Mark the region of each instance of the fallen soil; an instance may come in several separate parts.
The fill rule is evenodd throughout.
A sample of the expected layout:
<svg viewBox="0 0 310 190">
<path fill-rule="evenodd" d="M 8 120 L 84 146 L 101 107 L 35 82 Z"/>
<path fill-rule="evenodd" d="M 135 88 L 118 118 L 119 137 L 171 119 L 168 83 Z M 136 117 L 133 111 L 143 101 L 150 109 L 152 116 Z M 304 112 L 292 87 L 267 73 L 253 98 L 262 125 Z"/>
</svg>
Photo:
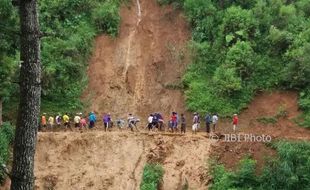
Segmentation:
<svg viewBox="0 0 310 190">
<path fill-rule="evenodd" d="M 218 141 L 220 142 L 215 144 L 211 146 L 212 152 L 210 156 L 210 157 L 217 161 L 220 164 L 224 164 L 227 169 L 231 170 L 235 170 L 238 168 L 239 162 L 242 159 L 246 157 L 250 157 L 252 159 L 256 160 L 256 169 L 258 173 L 262 171 L 261 170 L 268 160 L 269 159 L 275 156 L 276 156 L 276 151 L 265 144 L 261 142 L 230 142 Z"/>
<path fill-rule="evenodd" d="M 306 140 L 310 141 L 310 130 L 298 126 L 293 120 L 301 114 L 298 108 L 298 95 L 296 92 L 284 91 L 277 91 L 273 92 L 266 92 L 258 94 L 254 99 L 242 113 L 239 117 L 239 123 L 238 132 L 242 137 L 246 134 L 251 134 L 256 136 L 269 135 L 274 140 L 278 139 L 299 140 Z M 240 160 L 246 156 L 249 156 L 257 161 L 257 171 L 259 171 L 265 163 L 266 159 L 275 155 L 277 153 L 272 148 L 265 146 L 267 145 L 263 142 L 244 141 L 243 137 L 240 142 L 227 142 L 223 139 L 219 140 L 219 142 L 212 147 L 211 156 L 230 169 L 236 169 Z M 218 131 L 218 137 L 222 134 L 233 134 L 231 121 L 224 120 L 219 124 Z M 274 118 L 278 121 L 274 123 L 267 123 L 265 124 L 258 121 L 259 118 Z"/>
<path fill-rule="evenodd" d="M 36 189 L 116 189 L 138 189 L 141 181 L 143 168 L 146 162 L 151 160 L 162 163 L 165 170 L 163 189 L 179 189 L 187 180 L 191 189 L 205 189 L 204 179 L 206 170 L 204 166 L 208 157 L 211 142 L 207 140 L 204 136 L 199 135 L 195 136 L 189 135 L 184 136 L 180 135 L 164 135 L 156 134 L 150 135 L 141 133 L 117 132 L 111 132 L 94 131 L 85 133 L 71 132 L 52 133 L 48 132 L 39 134 L 37 149 L 35 161 Z"/>
<path fill-rule="evenodd" d="M 89 103 L 89 111 L 94 111 L 101 115 L 104 113 L 112 113 L 115 118 L 125 118 L 129 112 L 141 117 L 146 117 L 149 113 L 158 112 L 167 115 L 172 111 L 185 112 L 184 97 L 181 90 L 172 89 L 179 85 L 187 63 L 189 63 L 186 47 L 190 36 L 189 27 L 185 19 L 180 10 L 176 10 L 171 6 L 159 6 L 156 0 L 132 0 L 129 4 L 121 8 L 121 22 L 119 35 L 115 38 L 104 35 L 98 36 L 95 42 L 95 49 L 88 68 L 89 84 L 83 96 L 84 101 Z"/>
</svg>

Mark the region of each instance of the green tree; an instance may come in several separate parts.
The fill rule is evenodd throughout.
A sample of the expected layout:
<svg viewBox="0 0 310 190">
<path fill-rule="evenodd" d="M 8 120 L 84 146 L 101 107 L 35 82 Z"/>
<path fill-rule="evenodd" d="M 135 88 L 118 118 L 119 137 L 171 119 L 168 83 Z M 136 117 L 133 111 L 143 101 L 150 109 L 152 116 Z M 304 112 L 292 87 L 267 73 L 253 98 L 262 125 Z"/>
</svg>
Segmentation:
<svg viewBox="0 0 310 190">
<path fill-rule="evenodd" d="M 215 89 L 218 93 L 219 94 L 226 95 L 230 95 L 234 92 L 241 90 L 242 86 L 241 85 L 241 78 L 237 76 L 236 69 L 233 67 L 229 65 L 220 65 L 216 70 L 212 79 Z"/>
<path fill-rule="evenodd" d="M 35 147 L 37 139 L 37 133 L 39 122 L 39 118 L 41 94 L 41 73 L 40 50 L 40 40 L 41 34 L 39 26 L 37 7 L 37 0 L 29 0 L 27 1 L 19 1 L 18 8 L 19 8 L 20 24 L 20 58 L 22 62 L 21 64 L 20 77 L 20 96 L 19 109 L 17 119 L 15 140 L 14 141 L 13 156 L 12 177 L 11 190 L 34 190 L 34 161 Z"/>
<path fill-rule="evenodd" d="M 14 75 L 15 67 L 16 63 L 15 58 L 16 53 L 17 37 L 18 33 L 16 25 L 17 23 L 17 15 L 16 11 L 9 0 L 0 0 L 0 58 L 0 125 L 2 125 L 2 107 L 3 101 L 11 94 L 12 90 L 12 78 Z"/>
<path fill-rule="evenodd" d="M 244 81 L 244 79 L 248 79 L 251 75 L 253 71 L 254 66 L 255 54 L 249 42 L 239 41 L 236 44 L 229 48 L 228 52 L 227 53 L 225 63 L 229 65 L 234 65 L 239 73 L 239 75 Z"/>
</svg>

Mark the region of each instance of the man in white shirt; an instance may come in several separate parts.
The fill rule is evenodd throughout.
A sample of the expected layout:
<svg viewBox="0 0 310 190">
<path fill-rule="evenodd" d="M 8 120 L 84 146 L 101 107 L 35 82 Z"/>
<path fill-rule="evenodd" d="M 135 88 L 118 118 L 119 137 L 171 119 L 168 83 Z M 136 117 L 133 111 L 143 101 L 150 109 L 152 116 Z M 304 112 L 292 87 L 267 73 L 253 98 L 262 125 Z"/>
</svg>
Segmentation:
<svg viewBox="0 0 310 190">
<path fill-rule="evenodd" d="M 151 129 L 152 131 L 153 125 L 153 114 L 149 114 L 151 115 L 148 117 L 148 126 L 147 126 L 150 132 Z"/>
<path fill-rule="evenodd" d="M 77 115 L 76 113 L 76 117 L 75 115 L 74 120 L 75 128 L 79 128 L 80 126 L 80 122 L 81 118 L 78 113 Z"/>
<path fill-rule="evenodd" d="M 215 129 L 218 121 L 218 117 L 216 113 L 215 114 L 214 113 L 212 117 L 213 131 L 211 132 L 215 132 Z"/>
</svg>

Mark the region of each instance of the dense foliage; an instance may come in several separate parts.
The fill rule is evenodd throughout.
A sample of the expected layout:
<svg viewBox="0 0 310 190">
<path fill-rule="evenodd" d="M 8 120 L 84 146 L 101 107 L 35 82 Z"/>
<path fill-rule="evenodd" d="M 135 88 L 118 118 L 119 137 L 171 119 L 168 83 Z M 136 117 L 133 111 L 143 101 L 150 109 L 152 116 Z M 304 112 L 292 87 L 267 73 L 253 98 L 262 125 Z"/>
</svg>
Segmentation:
<svg viewBox="0 0 310 190">
<path fill-rule="evenodd" d="M 0 128 L 0 165 L 5 164 L 8 162 L 9 158 L 9 146 L 12 142 L 14 138 L 14 128 L 8 123 L 3 123 L 2 127 L 1 125 Z M 0 169 L 0 184 L 2 183 L 5 178 L 4 174 L 1 168 Z"/>
<path fill-rule="evenodd" d="M 96 0 L 92 1 L 86 0 L 65 0 L 61 1 L 55 0 L 43 0 L 39 2 L 39 13 L 40 25 L 43 36 L 41 40 L 42 60 L 42 102 L 43 110 L 54 112 L 61 110 L 73 110 L 82 107 L 80 100 L 80 96 L 87 82 L 86 72 L 88 59 L 92 49 L 93 40 L 96 34 L 105 33 L 115 36 L 118 34 L 118 29 L 120 20 L 119 7 L 123 0 Z M 18 43 L 19 33 L 18 15 L 10 0 L 0 0 L 0 39 L 1 45 L 0 50 L 0 97 L 7 101 L 11 97 L 18 97 L 18 85 L 11 85 L 18 83 L 18 76 L 19 64 L 18 51 L 19 47 Z M 8 104 L 14 104 L 13 98 Z M 9 110 L 12 108 L 5 107 Z"/>
<path fill-rule="evenodd" d="M 17 11 L 13 7 L 10 0 L 0 0 L 0 105 L 2 102 L 6 105 L 9 102 L 11 97 L 13 96 L 13 92 L 17 90 L 18 85 L 17 84 L 17 72 L 15 72 L 18 68 L 19 63 L 16 58 L 18 54 L 18 39 L 19 35 L 18 30 L 18 26 Z"/>
<path fill-rule="evenodd" d="M 223 165 L 212 166 L 213 184 L 210 189 L 216 190 L 237 189 L 257 189 L 266 190 L 279 189 L 283 190 L 306 189 L 310 188 L 310 142 L 294 142 L 280 141 L 273 144 L 272 147 L 276 149 L 278 153 L 277 158 L 269 160 L 260 175 L 256 175 L 256 162 L 250 158 L 246 158 L 240 161 L 239 169 L 236 171 L 227 171 Z"/>
<path fill-rule="evenodd" d="M 47 107 L 49 111 L 65 109 L 70 110 L 82 107 L 79 99 L 87 81 L 86 72 L 87 60 L 91 52 L 93 40 L 96 34 L 104 32 L 113 36 L 117 36 L 120 19 L 119 12 L 119 6 L 122 0 L 97 0 L 93 1 L 83 0 L 74 0 L 54 1 L 42 0 L 40 3 L 40 15 L 41 29 L 47 36 L 42 39 L 42 52 L 43 74 L 43 110 Z"/>
<path fill-rule="evenodd" d="M 172 0 L 159 0 L 160 3 L 173 3 L 182 7 L 192 27 L 192 40 L 191 45 L 193 61 L 186 73 L 183 80 L 186 88 L 187 103 L 189 110 L 204 112 L 218 112 L 222 115 L 226 116 L 239 111 L 247 105 L 257 91 L 269 89 L 291 89 L 301 91 L 300 105 L 306 112 L 310 112 L 310 98 L 309 94 L 310 84 L 310 61 L 309 55 L 310 43 L 310 0 L 251 0 L 247 1 L 235 0 L 231 1 L 225 0 L 184 0 L 180 1 Z"/>
<path fill-rule="evenodd" d="M 164 171 L 161 165 L 155 164 L 146 164 L 143 171 L 143 176 L 142 181 L 140 185 L 140 189 L 143 190 L 157 190 L 163 177 Z"/>
</svg>

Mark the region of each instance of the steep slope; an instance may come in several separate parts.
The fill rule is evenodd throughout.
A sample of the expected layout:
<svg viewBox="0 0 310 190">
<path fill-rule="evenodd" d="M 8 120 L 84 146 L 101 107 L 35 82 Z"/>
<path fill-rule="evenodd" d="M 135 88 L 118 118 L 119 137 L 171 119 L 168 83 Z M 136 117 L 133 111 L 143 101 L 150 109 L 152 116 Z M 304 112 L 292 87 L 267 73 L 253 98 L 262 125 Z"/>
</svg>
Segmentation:
<svg viewBox="0 0 310 190">
<path fill-rule="evenodd" d="M 171 7 L 160 7 L 155 0 L 132 1 L 128 6 L 121 7 L 121 23 L 119 36 L 114 39 L 105 35 L 98 36 L 96 40 L 94 53 L 91 60 L 88 72 L 89 78 L 89 85 L 84 94 L 84 99 L 90 101 L 90 109 L 99 113 L 110 112 L 117 117 L 124 117 L 130 112 L 137 114 L 141 117 L 145 117 L 149 112 L 159 111 L 166 115 L 175 110 L 182 112 L 185 110 L 183 94 L 178 90 L 173 90 L 165 88 L 180 83 L 180 79 L 187 63 L 186 44 L 190 35 L 187 24 L 180 11 L 175 10 Z"/>
</svg>

